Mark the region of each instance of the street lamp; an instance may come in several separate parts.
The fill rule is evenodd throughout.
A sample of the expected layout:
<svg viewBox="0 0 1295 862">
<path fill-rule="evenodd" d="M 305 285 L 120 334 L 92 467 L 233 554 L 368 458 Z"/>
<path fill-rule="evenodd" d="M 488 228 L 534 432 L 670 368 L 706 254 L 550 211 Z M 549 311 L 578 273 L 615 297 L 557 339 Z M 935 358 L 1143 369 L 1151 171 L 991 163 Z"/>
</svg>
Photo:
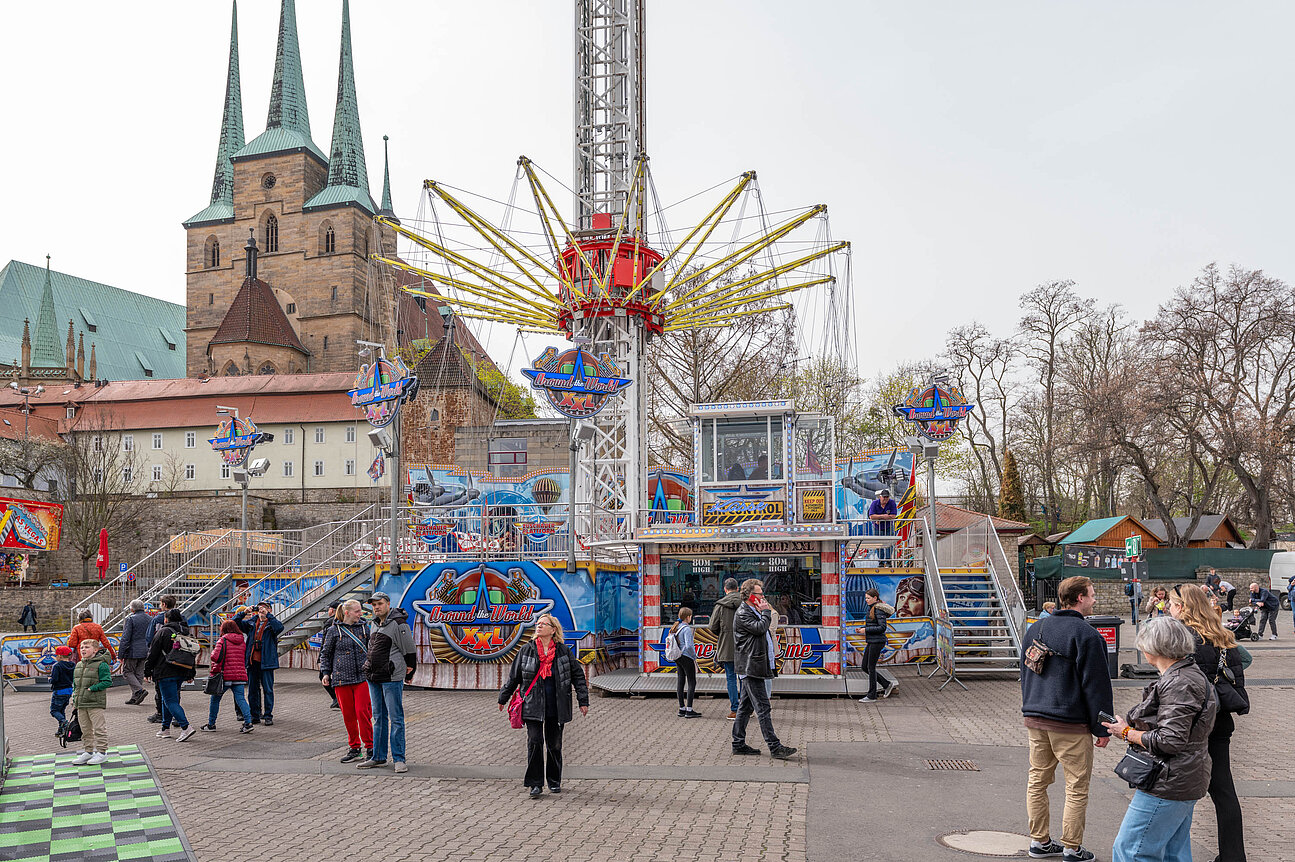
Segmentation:
<svg viewBox="0 0 1295 862">
<path fill-rule="evenodd" d="M 399 503 L 402 487 L 402 478 L 400 474 L 401 454 L 401 434 L 400 411 L 403 401 L 397 401 L 394 417 L 389 424 L 390 432 L 385 428 L 373 428 L 367 433 L 371 443 L 393 463 L 389 472 L 391 477 L 391 494 L 390 551 L 389 574 L 395 576 L 399 574 L 398 549 L 399 535 Z M 362 358 L 376 353 L 375 362 L 385 360 L 385 344 L 361 340 L 357 340 L 356 344 L 360 346 L 358 353 Z"/>
<path fill-rule="evenodd" d="M 24 448 L 28 445 L 30 404 L 30 398 L 35 397 L 39 397 L 45 390 L 42 384 L 33 388 L 20 386 L 15 380 L 10 383 L 10 388 L 21 395 L 24 401 Z"/>
</svg>

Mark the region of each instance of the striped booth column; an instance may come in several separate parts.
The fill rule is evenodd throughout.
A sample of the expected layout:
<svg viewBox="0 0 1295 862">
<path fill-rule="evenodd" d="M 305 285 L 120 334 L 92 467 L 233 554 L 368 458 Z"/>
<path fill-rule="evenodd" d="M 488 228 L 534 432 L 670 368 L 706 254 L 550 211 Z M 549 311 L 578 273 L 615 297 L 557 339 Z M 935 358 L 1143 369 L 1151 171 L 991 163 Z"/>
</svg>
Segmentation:
<svg viewBox="0 0 1295 862">
<path fill-rule="evenodd" d="M 655 545 L 646 545 L 642 556 L 641 585 L 641 602 L 640 651 L 643 672 L 651 673 L 658 670 L 657 651 L 648 645 L 649 631 L 661 625 L 661 589 L 660 556 Z"/>
<path fill-rule="evenodd" d="M 832 644 L 832 648 L 825 653 L 824 666 L 828 673 L 840 675 L 842 667 L 840 584 L 837 546 L 835 542 L 824 542 L 821 557 L 821 614 L 822 636 L 825 642 Z"/>
</svg>

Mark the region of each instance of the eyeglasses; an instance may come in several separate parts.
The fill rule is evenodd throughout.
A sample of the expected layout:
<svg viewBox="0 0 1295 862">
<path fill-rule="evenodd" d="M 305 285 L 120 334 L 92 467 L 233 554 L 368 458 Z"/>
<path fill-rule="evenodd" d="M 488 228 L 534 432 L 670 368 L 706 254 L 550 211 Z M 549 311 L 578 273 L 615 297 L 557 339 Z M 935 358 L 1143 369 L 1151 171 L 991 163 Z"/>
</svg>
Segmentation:
<svg viewBox="0 0 1295 862">
<path fill-rule="evenodd" d="M 537 628 L 539 626 L 553 627 L 553 623 L 545 621 L 540 621 L 536 623 Z"/>
</svg>

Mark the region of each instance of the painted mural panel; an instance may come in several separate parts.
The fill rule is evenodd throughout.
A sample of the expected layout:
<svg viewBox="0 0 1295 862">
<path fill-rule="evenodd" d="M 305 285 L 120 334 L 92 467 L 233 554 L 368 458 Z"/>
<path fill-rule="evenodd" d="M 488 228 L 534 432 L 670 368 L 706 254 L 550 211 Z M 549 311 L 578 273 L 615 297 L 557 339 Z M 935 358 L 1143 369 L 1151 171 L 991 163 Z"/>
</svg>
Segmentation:
<svg viewBox="0 0 1295 862">
<path fill-rule="evenodd" d="M 40 552 L 57 550 L 60 541 L 63 512 L 63 505 L 7 498 L 0 498 L 0 549 L 29 552 L 34 551 Z"/>
<path fill-rule="evenodd" d="M 815 626 L 780 626 L 775 635 L 778 651 L 779 673 L 785 675 L 807 674 L 820 675 L 826 674 L 826 654 L 836 648 L 836 644 L 824 637 L 826 630 Z M 645 629 L 645 643 L 648 651 L 647 662 L 656 662 L 656 673 L 675 673 L 675 663 L 665 657 L 665 642 L 670 626 L 652 626 Z M 694 628 L 699 673 L 725 673 L 714 662 L 716 635 L 702 624 Z"/>
<path fill-rule="evenodd" d="M 0 639 L 0 660 L 5 674 L 17 674 L 28 677 L 48 676 L 57 658 L 54 653 L 55 648 L 66 644 L 71 632 L 41 632 L 18 635 L 7 635 Z M 108 639 L 115 652 L 119 646 L 119 636 L 109 633 Z M 111 665 L 113 674 L 120 673 L 122 663 L 118 660 Z"/>
</svg>

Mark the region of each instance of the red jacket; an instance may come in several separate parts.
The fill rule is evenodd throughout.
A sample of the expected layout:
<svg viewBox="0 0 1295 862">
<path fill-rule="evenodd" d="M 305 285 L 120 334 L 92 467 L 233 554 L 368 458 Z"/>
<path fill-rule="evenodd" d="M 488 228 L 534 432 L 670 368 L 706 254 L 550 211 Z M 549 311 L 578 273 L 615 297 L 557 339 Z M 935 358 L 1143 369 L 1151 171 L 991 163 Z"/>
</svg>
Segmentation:
<svg viewBox="0 0 1295 862">
<path fill-rule="evenodd" d="M 79 645 L 81 641 L 93 639 L 98 641 L 107 649 L 110 661 L 115 662 L 116 658 L 115 651 L 110 643 L 106 634 L 99 624 L 92 622 L 83 622 L 76 625 L 72 630 L 68 639 L 67 645 L 73 649 L 75 658 L 79 661 Z"/>
<path fill-rule="evenodd" d="M 210 663 L 211 672 L 222 672 L 225 682 L 236 683 L 246 683 L 248 679 L 245 657 L 246 641 L 242 633 L 228 633 L 221 636 L 211 654 Z"/>
</svg>

